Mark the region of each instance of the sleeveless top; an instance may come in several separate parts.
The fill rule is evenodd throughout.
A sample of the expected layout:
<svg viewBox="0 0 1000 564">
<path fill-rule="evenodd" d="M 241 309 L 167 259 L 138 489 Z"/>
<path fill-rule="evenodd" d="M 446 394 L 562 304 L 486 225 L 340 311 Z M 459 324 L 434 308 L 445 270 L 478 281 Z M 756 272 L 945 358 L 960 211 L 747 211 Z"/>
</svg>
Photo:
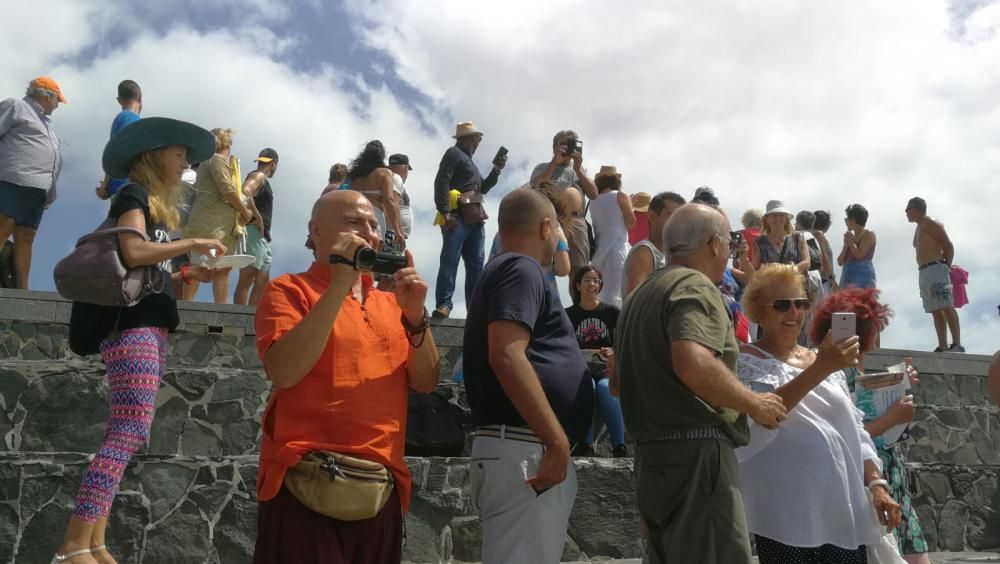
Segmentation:
<svg viewBox="0 0 1000 564">
<path fill-rule="evenodd" d="M 846 258 L 845 263 L 860 262 L 871 262 L 873 258 L 875 250 L 876 243 L 872 245 L 868 252 L 861 258 L 855 258 L 850 251 L 846 254 Z"/>
<path fill-rule="evenodd" d="M 268 180 L 265 175 L 264 182 L 253 198 L 254 203 L 258 211 L 260 212 L 264 227 L 264 233 L 262 234 L 267 241 L 271 242 L 270 228 L 271 228 L 273 208 L 273 193 Z"/>
<path fill-rule="evenodd" d="M 756 248 L 755 250 L 760 253 L 760 264 L 774 263 L 795 264 L 802 260 L 799 255 L 798 240 L 794 233 L 784 237 L 781 249 L 776 249 L 767 237 L 763 234 L 755 239 L 754 244 Z"/>
<path fill-rule="evenodd" d="M 653 255 L 654 263 L 654 271 L 666 267 L 666 259 L 665 254 L 658 250 L 652 242 L 647 239 L 643 239 L 631 247 L 626 257 L 625 264 L 634 252 L 641 247 L 648 248 Z M 623 267 L 621 289 L 621 296 L 622 302 L 626 297 L 626 286 L 625 282 L 626 272 Z"/>
</svg>

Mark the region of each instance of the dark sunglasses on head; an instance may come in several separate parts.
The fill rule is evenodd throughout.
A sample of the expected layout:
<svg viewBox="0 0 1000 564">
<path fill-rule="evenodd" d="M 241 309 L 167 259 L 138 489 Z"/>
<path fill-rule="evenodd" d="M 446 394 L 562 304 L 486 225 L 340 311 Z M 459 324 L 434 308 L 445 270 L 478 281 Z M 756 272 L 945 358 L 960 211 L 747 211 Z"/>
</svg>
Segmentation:
<svg viewBox="0 0 1000 564">
<path fill-rule="evenodd" d="M 776 300 L 770 304 L 775 311 L 780 312 L 786 312 L 790 310 L 793 305 L 799 310 L 804 311 L 808 310 L 812 304 L 808 298 L 797 298 L 795 299 L 787 298 Z"/>
</svg>

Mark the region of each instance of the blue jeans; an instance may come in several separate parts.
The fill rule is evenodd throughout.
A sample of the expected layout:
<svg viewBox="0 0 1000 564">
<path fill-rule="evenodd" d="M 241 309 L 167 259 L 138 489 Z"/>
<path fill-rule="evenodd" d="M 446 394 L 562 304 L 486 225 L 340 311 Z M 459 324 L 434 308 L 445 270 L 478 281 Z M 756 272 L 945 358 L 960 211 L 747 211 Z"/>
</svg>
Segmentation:
<svg viewBox="0 0 1000 564">
<path fill-rule="evenodd" d="M 459 220 L 458 224 L 452 231 L 441 227 L 443 241 L 440 257 L 440 263 L 435 290 L 436 307 L 447 307 L 450 311 L 453 307 L 452 297 L 455 289 L 455 282 L 460 258 L 465 264 L 465 298 L 467 308 L 476 284 L 484 268 L 484 224 L 468 226 Z"/>
<path fill-rule="evenodd" d="M 623 418 L 619 400 L 610 393 L 609 386 L 609 380 L 605 377 L 595 382 L 597 415 L 605 422 L 613 447 L 625 444 Z M 586 444 L 593 444 L 594 423 L 593 422 L 585 440 Z"/>
</svg>

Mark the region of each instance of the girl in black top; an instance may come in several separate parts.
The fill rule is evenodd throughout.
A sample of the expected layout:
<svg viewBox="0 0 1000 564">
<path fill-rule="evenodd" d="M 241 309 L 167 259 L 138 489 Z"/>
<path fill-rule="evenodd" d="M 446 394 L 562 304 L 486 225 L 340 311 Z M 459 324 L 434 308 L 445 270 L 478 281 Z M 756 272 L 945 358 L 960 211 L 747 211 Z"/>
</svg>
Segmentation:
<svg viewBox="0 0 1000 564">
<path fill-rule="evenodd" d="M 618 399 L 610 393 L 607 369 L 607 359 L 611 352 L 616 322 L 620 311 L 617 307 L 599 301 L 598 296 L 603 286 L 602 273 L 593 266 L 586 266 L 576 270 L 570 288 L 574 305 L 566 309 L 575 331 L 580 348 L 586 352 L 595 382 L 597 413 L 606 425 L 613 447 L 613 457 L 627 457 L 624 436 L 624 423 Z M 584 445 L 578 445 L 572 453 L 576 456 L 593 455 L 593 424 Z"/>
<path fill-rule="evenodd" d="M 108 516 L 123 473 L 133 454 L 147 443 L 160 379 L 165 369 L 167 334 L 180 323 L 172 283 L 166 282 L 161 293 L 150 294 L 133 307 L 122 308 L 74 302 L 70 326 L 71 348 L 80 355 L 100 353 L 106 367 L 109 385 L 110 415 L 102 444 L 83 475 L 75 508 L 55 561 L 81 564 L 112 561 L 104 543 Z M 186 239 L 171 242 L 168 233 L 178 225 L 177 197 L 181 175 L 190 160 L 197 161 L 210 157 L 215 146 L 211 133 L 191 124 L 165 118 L 146 118 L 115 134 L 104 149 L 103 165 L 110 178 L 129 177 L 130 183 L 117 192 L 108 216 L 117 220 L 117 225 L 132 227 L 147 234 L 148 241 L 134 234 L 118 234 L 121 259 L 130 268 L 155 267 L 171 271 L 171 258 L 189 252 L 225 254 L 226 249 L 218 240 Z M 169 276 L 189 284 L 195 280 L 208 280 L 213 272 L 198 266 L 187 266 Z"/>
</svg>

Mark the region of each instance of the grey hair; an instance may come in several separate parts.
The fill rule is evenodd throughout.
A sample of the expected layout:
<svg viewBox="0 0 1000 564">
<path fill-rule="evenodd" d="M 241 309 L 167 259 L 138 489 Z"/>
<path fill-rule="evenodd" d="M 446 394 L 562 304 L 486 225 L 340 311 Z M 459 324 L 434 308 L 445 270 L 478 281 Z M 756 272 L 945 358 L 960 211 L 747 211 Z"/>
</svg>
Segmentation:
<svg viewBox="0 0 1000 564">
<path fill-rule="evenodd" d="M 664 252 L 669 263 L 674 259 L 683 259 L 696 255 L 712 236 L 716 235 L 723 236 L 725 216 L 712 206 L 696 203 L 691 203 L 684 206 L 697 206 L 701 209 L 696 213 L 674 213 L 663 227 L 662 238 Z"/>
<path fill-rule="evenodd" d="M 57 98 L 58 94 L 54 91 L 46 88 L 36 87 L 28 87 L 25 94 L 27 97 L 44 96 L 51 98 Z"/>
</svg>

